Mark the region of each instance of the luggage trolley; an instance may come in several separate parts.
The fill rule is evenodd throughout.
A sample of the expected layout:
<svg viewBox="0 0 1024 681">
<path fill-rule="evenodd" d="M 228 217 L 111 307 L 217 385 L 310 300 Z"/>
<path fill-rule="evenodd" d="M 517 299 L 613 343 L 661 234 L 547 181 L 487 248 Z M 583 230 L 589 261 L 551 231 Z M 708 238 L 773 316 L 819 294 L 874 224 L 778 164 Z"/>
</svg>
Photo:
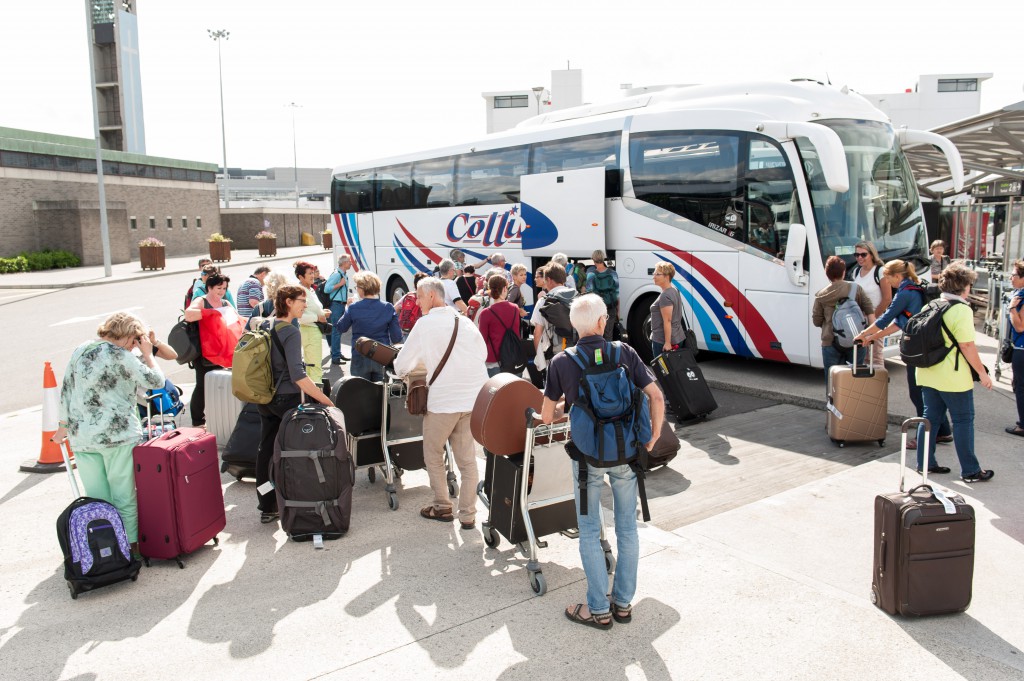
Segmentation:
<svg viewBox="0 0 1024 681">
<path fill-rule="evenodd" d="M 410 415 L 405 406 L 407 391 L 406 383 L 387 370 L 383 384 L 356 377 L 344 378 L 335 391 L 334 401 L 346 417 L 346 439 L 356 469 L 367 469 L 368 481 L 375 483 L 378 469 L 384 478 L 388 507 L 397 511 L 399 504 L 395 482 L 407 470 L 416 470 L 425 468 L 423 453 L 423 417 Z M 459 490 L 454 471 L 454 458 L 450 443 L 445 444 L 445 464 L 449 495 L 457 498 Z M 371 403 L 379 399 L 379 410 L 374 410 Z"/>
<path fill-rule="evenodd" d="M 563 448 L 570 429 L 568 420 L 547 425 L 534 422 L 535 411 L 527 408 L 527 426 L 525 452 L 504 458 L 488 454 L 488 469 L 491 474 L 482 487 L 478 487 L 478 495 L 488 509 L 488 520 L 482 524 L 484 543 L 494 549 L 502 537 L 515 544 L 528 560 L 527 567 L 530 586 L 537 595 L 545 595 L 547 587 L 537 555 L 537 550 L 548 546 L 540 537 L 556 533 L 578 539 L 574 487 L 577 483 L 572 473 L 571 460 Z M 609 575 L 615 570 L 615 560 L 605 533 L 602 507 L 600 512 L 601 532 L 600 539 Z"/>
</svg>

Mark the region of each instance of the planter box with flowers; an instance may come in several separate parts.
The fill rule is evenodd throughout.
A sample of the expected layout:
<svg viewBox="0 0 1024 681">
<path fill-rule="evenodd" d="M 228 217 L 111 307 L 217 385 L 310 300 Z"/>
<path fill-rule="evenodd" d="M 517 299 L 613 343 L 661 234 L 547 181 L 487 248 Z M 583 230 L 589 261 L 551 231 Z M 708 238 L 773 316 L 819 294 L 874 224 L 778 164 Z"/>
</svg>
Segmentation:
<svg viewBox="0 0 1024 681">
<path fill-rule="evenodd" d="M 277 255 L 277 235 L 264 229 L 256 234 L 256 238 L 258 246 L 258 253 L 259 257 L 271 257 Z"/>
<path fill-rule="evenodd" d="M 213 262 L 229 262 L 231 259 L 231 244 L 232 240 L 219 233 L 214 233 L 208 238 L 210 257 Z"/>
<path fill-rule="evenodd" d="M 323 246 L 325 250 L 330 250 L 333 248 L 332 233 L 331 229 L 329 228 L 321 232 L 322 242 Z"/>
<path fill-rule="evenodd" d="M 165 269 L 165 244 L 156 238 L 151 237 L 138 242 L 139 247 L 141 266 L 143 270 L 161 270 Z"/>
</svg>

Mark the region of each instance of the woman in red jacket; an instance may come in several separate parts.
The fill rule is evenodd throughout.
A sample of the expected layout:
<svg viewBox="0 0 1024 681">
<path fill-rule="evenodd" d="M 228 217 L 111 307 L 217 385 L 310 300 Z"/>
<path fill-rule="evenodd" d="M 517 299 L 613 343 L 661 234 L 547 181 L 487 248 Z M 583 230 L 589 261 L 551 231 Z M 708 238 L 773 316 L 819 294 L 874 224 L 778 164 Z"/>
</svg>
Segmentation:
<svg viewBox="0 0 1024 681">
<path fill-rule="evenodd" d="M 519 310 L 517 305 L 507 301 L 508 283 L 504 276 L 496 274 L 490 277 L 487 283 L 492 302 L 490 306 L 480 312 L 478 323 L 480 332 L 484 339 L 487 350 L 486 366 L 489 378 L 500 372 L 499 355 L 502 340 L 507 330 L 511 329 L 518 339 L 520 335 Z"/>
</svg>

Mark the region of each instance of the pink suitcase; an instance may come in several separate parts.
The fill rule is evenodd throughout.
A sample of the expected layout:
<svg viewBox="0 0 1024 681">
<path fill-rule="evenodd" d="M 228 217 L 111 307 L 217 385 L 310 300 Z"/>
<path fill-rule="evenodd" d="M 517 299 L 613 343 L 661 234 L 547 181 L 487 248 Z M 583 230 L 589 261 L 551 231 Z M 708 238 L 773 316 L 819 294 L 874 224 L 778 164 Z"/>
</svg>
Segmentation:
<svg viewBox="0 0 1024 681">
<path fill-rule="evenodd" d="M 138 501 L 139 549 L 148 566 L 150 558 L 173 559 L 183 568 L 182 555 L 191 553 L 212 539 L 217 543 L 216 535 L 225 527 L 226 521 L 217 447 L 215 436 L 197 428 L 179 428 L 133 448 L 133 454 Z"/>
</svg>

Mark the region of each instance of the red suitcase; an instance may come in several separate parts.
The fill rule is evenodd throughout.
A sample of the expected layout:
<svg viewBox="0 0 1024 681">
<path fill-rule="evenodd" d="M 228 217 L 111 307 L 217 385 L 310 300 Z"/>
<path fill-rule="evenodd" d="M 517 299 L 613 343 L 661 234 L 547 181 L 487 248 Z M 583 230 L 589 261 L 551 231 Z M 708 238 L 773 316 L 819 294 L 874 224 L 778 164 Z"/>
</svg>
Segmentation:
<svg viewBox="0 0 1024 681">
<path fill-rule="evenodd" d="M 150 558 L 173 559 L 183 568 L 182 555 L 191 553 L 211 540 L 217 543 L 216 535 L 225 528 L 226 520 L 216 441 L 213 435 L 199 428 L 179 428 L 133 448 L 133 454 L 138 501 L 139 549 L 148 564 Z"/>
</svg>

